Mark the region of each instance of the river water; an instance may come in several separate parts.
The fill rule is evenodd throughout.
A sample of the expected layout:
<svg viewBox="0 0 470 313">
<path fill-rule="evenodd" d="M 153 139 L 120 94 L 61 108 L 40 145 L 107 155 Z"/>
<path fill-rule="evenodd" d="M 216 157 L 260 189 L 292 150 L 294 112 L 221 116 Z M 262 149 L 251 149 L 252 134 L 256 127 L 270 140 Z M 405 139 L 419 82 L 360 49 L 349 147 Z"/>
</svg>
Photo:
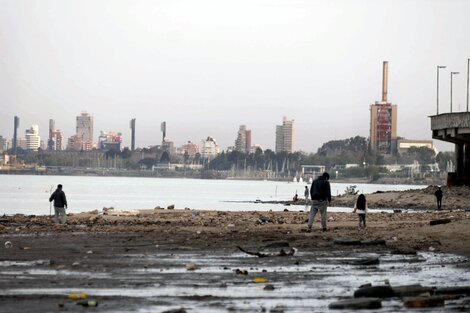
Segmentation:
<svg viewBox="0 0 470 313">
<path fill-rule="evenodd" d="M 110 207 L 118 209 L 152 209 L 157 206 L 165 207 L 174 204 L 176 209 L 183 208 L 234 211 L 265 210 L 284 210 L 284 205 L 247 203 L 243 201 L 291 200 L 296 191 L 302 198 L 306 184 L 297 182 L 222 180 L 212 180 L 169 178 L 110 177 L 69 176 L 4 175 L 0 175 L 0 214 L 14 214 L 19 213 L 40 215 L 49 214 L 50 205 L 48 199 L 50 192 L 54 190 L 57 184 L 63 184 L 69 206 L 68 213 L 75 213 Z M 390 185 L 368 184 L 355 184 L 359 192 L 367 194 L 377 191 L 403 190 L 424 188 L 424 185 Z M 332 195 L 342 194 L 350 184 L 340 183 L 331 183 Z M 343 210 L 336 207 L 337 211 Z"/>
</svg>

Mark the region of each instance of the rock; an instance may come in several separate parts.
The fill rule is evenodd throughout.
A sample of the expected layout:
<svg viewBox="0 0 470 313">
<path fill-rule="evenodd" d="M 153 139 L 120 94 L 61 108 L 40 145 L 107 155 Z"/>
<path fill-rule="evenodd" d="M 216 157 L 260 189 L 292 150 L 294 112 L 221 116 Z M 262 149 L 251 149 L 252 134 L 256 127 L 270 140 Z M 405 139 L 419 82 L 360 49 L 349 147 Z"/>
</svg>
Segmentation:
<svg viewBox="0 0 470 313">
<path fill-rule="evenodd" d="M 442 224 L 450 223 L 451 221 L 451 219 L 445 218 L 447 219 L 442 219 L 434 220 L 430 221 L 430 225 L 432 226 Z"/>
<path fill-rule="evenodd" d="M 262 289 L 265 290 L 270 291 L 275 290 L 275 288 L 272 284 L 268 284 Z"/>
<path fill-rule="evenodd" d="M 164 210 L 164 208 L 159 206 L 157 206 L 153 209 L 156 210 Z"/>
<path fill-rule="evenodd" d="M 354 260 L 347 263 L 347 264 L 354 265 L 361 265 L 365 266 L 370 265 L 376 265 L 380 264 L 379 258 L 377 257 L 373 257 L 369 258 L 357 260 Z"/>
<path fill-rule="evenodd" d="M 193 271 L 197 269 L 198 267 L 195 263 L 191 262 L 190 262 L 186 264 L 186 270 L 191 271 Z"/>
<path fill-rule="evenodd" d="M 445 300 L 443 297 L 437 296 L 431 296 L 427 297 L 418 297 L 406 299 L 404 303 L 406 307 L 411 308 L 435 307 L 444 306 Z"/>
<path fill-rule="evenodd" d="M 343 300 L 336 302 L 330 303 L 329 308 L 330 309 L 358 309 L 356 310 L 363 309 L 378 309 L 382 307 L 381 300 L 377 298 L 362 298 L 358 299 L 349 299 Z"/>
<path fill-rule="evenodd" d="M 386 245 L 386 241 L 384 240 L 364 240 L 360 242 L 362 243 L 360 244 L 365 245 Z"/>
<path fill-rule="evenodd" d="M 408 285 L 392 287 L 392 288 L 394 292 L 397 297 L 411 297 L 426 293 L 432 294 L 434 291 L 434 289 L 430 287 L 424 287 L 419 284 L 414 284 L 416 285 Z"/>
<path fill-rule="evenodd" d="M 235 272 L 237 274 L 242 275 L 246 275 L 249 273 L 247 272 L 249 271 L 245 270 L 236 269 Z"/>
<path fill-rule="evenodd" d="M 393 212 L 396 213 L 402 213 L 402 210 L 398 209 L 394 209 Z"/>
<path fill-rule="evenodd" d="M 435 294 L 438 295 L 450 294 L 453 295 L 463 294 L 470 295 L 470 286 L 458 286 L 456 287 L 450 287 L 438 288 L 435 290 Z"/>
<path fill-rule="evenodd" d="M 356 298 L 360 298 L 364 297 L 369 298 L 389 298 L 395 296 L 393 289 L 389 286 L 373 286 L 371 287 L 366 287 L 359 289 L 354 292 L 354 297 Z"/>
<path fill-rule="evenodd" d="M 188 312 L 183 308 L 179 308 L 181 309 L 175 309 L 163 311 L 162 313 L 184 313 Z"/>
<path fill-rule="evenodd" d="M 350 239 L 336 239 L 335 241 L 334 239 L 334 244 L 341 245 L 360 245 L 362 244 L 360 240 Z"/>
<path fill-rule="evenodd" d="M 167 210 L 173 210 L 175 207 L 175 205 L 171 204 L 173 205 L 169 205 L 167 208 Z"/>
<path fill-rule="evenodd" d="M 285 241 L 276 241 L 265 245 L 265 248 L 269 249 L 270 248 L 281 248 L 290 247 L 290 246 L 289 242 Z"/>
</svg>

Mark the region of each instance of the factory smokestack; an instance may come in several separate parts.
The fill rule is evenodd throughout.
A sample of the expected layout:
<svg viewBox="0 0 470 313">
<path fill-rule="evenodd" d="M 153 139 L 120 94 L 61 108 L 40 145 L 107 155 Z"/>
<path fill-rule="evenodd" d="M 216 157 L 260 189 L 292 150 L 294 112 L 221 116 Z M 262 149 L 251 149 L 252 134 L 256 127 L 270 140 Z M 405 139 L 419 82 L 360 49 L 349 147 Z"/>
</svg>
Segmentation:
<svg viewBox="0 0 470 313">
<path fill-rule="evenodd" d="M 387 102 L 388 86 L 388 61 L 384 61 L 383 64 L 383 77 L 382 96 L 382 102 Z"/>
</svg>

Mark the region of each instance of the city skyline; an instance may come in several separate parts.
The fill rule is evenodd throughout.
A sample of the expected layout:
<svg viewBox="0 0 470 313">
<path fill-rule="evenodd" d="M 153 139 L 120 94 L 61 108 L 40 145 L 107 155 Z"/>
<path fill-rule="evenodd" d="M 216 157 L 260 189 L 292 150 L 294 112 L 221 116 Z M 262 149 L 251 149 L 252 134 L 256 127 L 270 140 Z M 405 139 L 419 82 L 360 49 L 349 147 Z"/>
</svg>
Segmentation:
<svg viewBox="0 0 470 313">
<path fill-rule="evenodd" d="M 19 135 L 31 124 L 38 124 L 41 138 L 47 138 L 48 121 L 53 118 L 67 139 L 72 134 L 75 114 L 84 110 L 92 113 L 96 121 L 95 130 L 123 132 L 123 146 L 130 146 L 129 119 L 136 118 L 136 146 L 145 147 L 160 142 L 160 121 L 168 121 L 168 137 L 177 145 L 211 136 L 224 148 L 233 145 L 233 134 L 241 124 L 249 125 L 253 133 L 252 142 L 275 150 L 274 127 L 281 116 L 288 116 L 296 121 L 296 149 L 314 153 L 323 142 L 357 135 L 369 137 L 370 104 L 380 98 L 381 62 L 387 59 L 392 66 L 389 82 L 390 102 L 398 104 L 397 135 L 409 139 L 432 139 L 429 116 L 436 113 L 436 65 L 446 65 L 440 75 L 440 113 L 448 112 L 450 104 L 450 72 L 461 72 L 453 78 L 453 111 L 465 110 L 466 62 L 470 54 L 470 46 L 465 29 L 470 29 L 470 22 L 466 15 L 470 10 L 470 3 L 463 1 L 285 1 L 281 0 L 223 1 L 216 2 L 205 0 L 189 3 L 181 1 L 71 1 L 66 3 L 54 0 L 35 6 L 26 1 L 3 1 L 0 16 L 0 101 L 2 108 L 0 119 L 0 135 L 12 139 L 11 119 L 16 115 L 22 119 Z M 439 150 L 453 150 L 453 146 L 439 141 L 433 141 Z M 400 16 L 400 23 L 394 23 L 396 16 Z"/>
</svg>

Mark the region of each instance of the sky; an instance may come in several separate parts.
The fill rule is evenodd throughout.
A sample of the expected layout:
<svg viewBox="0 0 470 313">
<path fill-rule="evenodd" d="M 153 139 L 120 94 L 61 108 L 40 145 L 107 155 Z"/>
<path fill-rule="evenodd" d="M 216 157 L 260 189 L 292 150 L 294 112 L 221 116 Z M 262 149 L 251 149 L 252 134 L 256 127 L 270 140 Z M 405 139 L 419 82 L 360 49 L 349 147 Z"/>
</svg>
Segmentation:
<svg viewBox="0 0 470 313">
<path fill-rule="evenodd" d="M 180 146 L 189 140 L 198 143 L 209 135 L 223 148 L 234 145 L 239 125 L 245 124 L 252 132 L 252 143 L 275 149 L 275 126 L 282 123 L 283 116 L 295 120 L 297 150 L 315 152 L 325 142 L 358 135 L 368 137 L 370 125 L 369 105 L 381 99 L 382 61 L 389 61 L 388 100 L 398 106 L 398 135 L 410 139 L 432 139 L 429 116 L 436 114 L 436 65 L 448 66 L 440 72 L 440 113 L 450 112 L 450 71 L 458 71 L 453 80 L 453 111 L 466 111 L 466 91 L 467 61 L 470 56 L 470 1 L 460 0 L 353 1 L 327 0 L 148 0 L 76 0 L 0 0 L 0 135 L 12 139 L 14 115 L 20 116 L 20 137 L 33 124 L 39 124 L 41 138 L 47 140 L 49 119 L 54 119 L 67 138 L 75 133 L 75 117 L 85 110 L 94 116 L 94 135 L 97 141 L 100 130 L 122 132 L 124 145 L 130 145 L 129 119 L 136 118 L 136 146 L 141 147 L 159 144 L 161 140 L 160 122 L 167 121 L 167 137 Z M 453 150 L 453 145 L 434 140 L 438 150 Z"/>
</svg>

